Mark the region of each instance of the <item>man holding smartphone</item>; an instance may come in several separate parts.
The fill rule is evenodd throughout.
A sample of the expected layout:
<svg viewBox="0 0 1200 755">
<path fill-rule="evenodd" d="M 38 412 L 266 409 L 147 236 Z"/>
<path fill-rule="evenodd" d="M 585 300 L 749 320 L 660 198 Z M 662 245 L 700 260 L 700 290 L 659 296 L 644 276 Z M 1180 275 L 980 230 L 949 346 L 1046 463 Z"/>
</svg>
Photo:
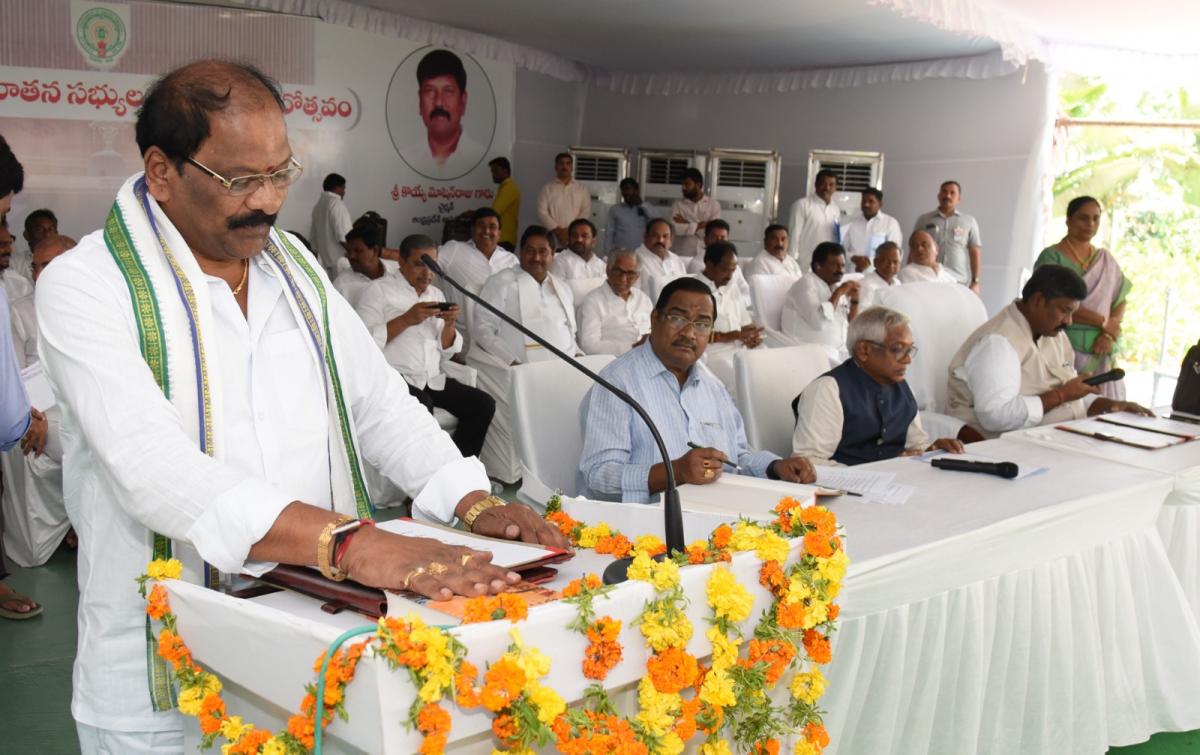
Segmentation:
<svg viewBox="0 0 1200 755">
<path fill-rule="evenodd" d="M 421 260 L 423 254 L 437 260 L 437 245 L 430 237 L 420 234 L 407 236 L 400 244 L 399 271 L 371 282 L 361 294 L 356 309 L 382 349 L 386 359 L 408 383 L 410 392 L 430 410 L 442 408 L 457 418 L 458 424 L 451 438 L 464 456 L 478 456 L 495 410 L 495 402 L 487 393 L 451 378 L 444 372 L 444 363 L 462 349 L 462 336 L 454 326 L 461 309 L 455 304 L 446 302 L 443 292 L 432 285 L 433 273 Z"/>
</svg>

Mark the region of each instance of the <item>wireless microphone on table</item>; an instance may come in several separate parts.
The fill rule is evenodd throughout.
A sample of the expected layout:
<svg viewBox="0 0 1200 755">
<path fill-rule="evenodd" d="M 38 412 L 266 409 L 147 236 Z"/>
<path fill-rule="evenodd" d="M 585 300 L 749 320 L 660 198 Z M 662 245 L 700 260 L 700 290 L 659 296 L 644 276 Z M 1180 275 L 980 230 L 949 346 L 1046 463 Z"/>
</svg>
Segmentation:
<svg viewBox="0 0 1200 755">
<path fill-rule="evenodd" d="M 657 445 L 665 468 L 666 484 L 663 494 L 664 524 L 665 541 L 668 555 L 673 551 L 685 552 L 686 548 L 682 519 L 681 506 L 671 459 L 659 431 L 643 407 L 629 395 L 544 339 L 460 284 L 444 272 L 433 258 L 426 254 L 421 254 L 421 260 L 424 265 L 464 295 L 584 374 L 630 406 L 647 425 Z M 606 584 L 615 584 L 626 580 L 626 572 L 633 558 L 627 557 L 615 561 L 605 569 L 603 579 Z"/>
<path fill-rule="evenodd" d="M 1010 462 L 989 462 L 954 459 L 934 458 L 929 463 L 934 467 L 946 470 L 978 473 L 994 475 L 1008 479 L 1016 478 L 1020 472 L 1017 464 Z"/>
</svg>

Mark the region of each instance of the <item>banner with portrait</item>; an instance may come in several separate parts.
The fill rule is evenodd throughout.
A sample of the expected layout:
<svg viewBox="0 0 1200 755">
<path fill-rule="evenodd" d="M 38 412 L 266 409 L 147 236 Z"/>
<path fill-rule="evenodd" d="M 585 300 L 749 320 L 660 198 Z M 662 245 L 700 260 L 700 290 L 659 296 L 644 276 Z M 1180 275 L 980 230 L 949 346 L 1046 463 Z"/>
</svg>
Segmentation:
<svg viewBox="0 0 1200 755">
<path fill-rule="evenodd" d="M 58 215 L 60 231 L 77 237 L 99 228 L 121 182 L 142 167 L 134 131 L 137 110 L 153 80 L 166 71 L 200 57 L 219 57 L 251 62 L 280 83 L 292 147 L 306 171 L 291 191 L 278 220 L 283 227 L 309 235 L 311 213 L 326 174 L 337 173 L 347 178 L 346 202 L 353 218 L 373 210 L 388 220 L 388 244 L 394 246 L 406 233 L 423 232 L 440 239 L 444 222 L 466 210 L 491 204 L 495 188 L 487 162 L 496 156 L 510 157 L 515 138 L 514 66 L 452 50 L 364 32 L 307 18 L 224 7 L 139 2 L 109 3 L 80 0 L 5 0 L 5 23 L 0 26 L 0 130 L 26 169 L 25 191 L 15 197 L 9 220 L 17 237 L 26 213 L 45 206 Z"/>
</svg>

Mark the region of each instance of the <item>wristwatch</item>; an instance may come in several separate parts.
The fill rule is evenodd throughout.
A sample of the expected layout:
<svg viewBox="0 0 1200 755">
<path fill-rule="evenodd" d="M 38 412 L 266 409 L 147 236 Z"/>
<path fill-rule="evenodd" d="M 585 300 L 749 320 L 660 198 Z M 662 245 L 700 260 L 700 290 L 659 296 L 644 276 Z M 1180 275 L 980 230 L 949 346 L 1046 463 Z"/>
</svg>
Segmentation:
<svg viewBox="0 0 1200 755">
<path fill-rule="evenodd" d="M 469 531 L 472 527 L 474 522 L 480 514 L 489 509 L 494 507 L 508 505 L 505 501 L 494 495 L 489 496 L 475 503 L 465 514 L 462 519 L 464 524 Z"/>
</svg>

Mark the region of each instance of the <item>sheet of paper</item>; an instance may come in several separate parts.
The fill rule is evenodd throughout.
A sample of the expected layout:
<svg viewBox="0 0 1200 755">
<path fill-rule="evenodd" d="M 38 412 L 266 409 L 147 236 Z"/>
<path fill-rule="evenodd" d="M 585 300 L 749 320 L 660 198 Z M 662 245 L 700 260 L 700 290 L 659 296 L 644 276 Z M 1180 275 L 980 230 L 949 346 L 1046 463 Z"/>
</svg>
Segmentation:
<svg viewBox="0 0 1200 755">
<path fill-rule="evenodd" d="M 1118 412 L 1095 417 L 1106 425 L 1129 426 L 1158 431 L 1162 433 L 1172 433 L 1193 438 L 1200 436 L 1200 425 L 1179 421 L 1164 417 L 1150 417 L 1129 412 Z"/>
<path fill-rule="evenodd" d="M 863 496 L 864 502 L 890 505 L 904 505 L 916 491 L 916 486 L 895 482 L 891 482 L 874 492 Z"/>
<path fill-rule="evenodd" d="M 896 473 L 865 470 L 848 467 L 840 467 L 815 465 L 816 483 L 823 487 L 859 493 L 865 496 L 883 492 L 892 482 Z"/>
<path fill-rule="evenodd" d="M 978 454 L 953 454 L 938 450 L 934 450 L 912 458 L 918 461 L 928 464 L 933 458 L 939 458 L 966 461 L 1000 462 L 1005 460 Z M 1019 480 L 1048 471 L 1048 467 L 1036 467 L 1028 465 L 1019 465 L 1019 474 L 1012 480 Z"/>
<path fill-rule="evenodd" d="M 446 528 L 406 519 L 398 519 L 378 523 L 378 527 L 393 533 L 407 536 L 431 538 L 450 545 L 464 546 L 479 550 L 490 551 L 493 555 L 492 563 L 503 568 L 510 568 L 541 560 L 550 555 L 550 551 L 544 547 L 516 542 L 481 538 L 466 532 Z"/>
<path fill-rule="evenodd" d="M 40 362 L 35 362 L 21 371 L 21 375 L 32 406 L 42 411 L 52 407 L 57 403 L 49 383 L 44 373 Z"/>
<path fill-rule="evenodd" d="M 1074 431 L 1101 436 L 1097 439 L 1113 442 L 1122 442 L 1153 450 L 1168 447 L 1183 442 L 1187 442 L 1183 438 L 1100 421 L 1100 418 L 1089 418 L 1065 424 Z M 1060 426 L 1054 426 L 1058 432 L 1067 432 Z"/>
</svg>

